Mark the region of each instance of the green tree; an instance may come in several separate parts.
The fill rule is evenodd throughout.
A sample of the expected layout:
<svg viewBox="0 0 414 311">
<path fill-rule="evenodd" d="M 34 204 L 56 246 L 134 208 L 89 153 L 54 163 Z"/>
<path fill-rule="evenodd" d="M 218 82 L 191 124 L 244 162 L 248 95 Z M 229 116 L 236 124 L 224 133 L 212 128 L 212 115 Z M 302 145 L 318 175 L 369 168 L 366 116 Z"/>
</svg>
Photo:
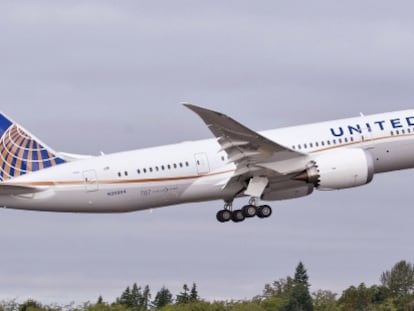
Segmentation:
<svg viewBox="0 0 414 311">
<path fill-rule="evenodd" d="M 267 311 L 262 305 L 255 302 L 249 301 L 240 301 L 242 302 L 237 302 L 228 306 L 227 306 L 226 310 L 233 311 Z M 275 309 L 271 310 L 274 311 L 274 310 Z M 215 309 L 210 309 L 213 310 Z"/>
<path fill-rule="evenodd" d="M 395 305 L 395 303 L 394 299 L 390 298 L 388 298 L 379 305 L 378 306 L 377 310 L 380 311 L 399 311 L 398 306 Z"/>
<path fill-rule="evenodd" d="M 99 305 L 104 303 L 103 298 L 101 295 L 98 297 L 97 303 L 95 304 Z"/>
<path fill-rule="evenodd" d="M 40 310 L 38 311 L 44 310 L 43 307 L 41 303 L 31 299 L 28 300 L 20 305 L 18 310 L 21 311 L 35 311 Z"/>
<path fill-rule="evenodd" d="M 98 304 L 92 305 L 87 306 L 81 309 L 83 311 L 130 311 L 131 309 L 123 305 L 119 304 L 107 305 L 109 304 L 103 303 L 102 304 Z M 81 311 L 78 309 L 68 309 L 71 311 Z M 63 310 L 68 310 L 66 309 L 65 309 Z"/>
<path fill-rule="evenodd" d="M 305 268 L 303 263 L 301 262 L 300 261 L 298 265 L 296 268 L 294 279 L 294 281 L 293 279 L 295 285 L 298 284 L 302 284 L 309 288 L 309 280 L 306 269 Z"/>
<path fill-rule="evenodd" d="M 0 303 L 0 310 L 3 311 L 14 311 L 18 310 L 19 305 L 16 301 L 16 299 L 13 299 L 9 300 L 2 300 Z"/>
<path fill-rule="evenodd" d="M 130 303 L 127 306 L 131 308 L 135 308 L 135 309 L 139 310 L 142 305 L 142 299 L 143 299 L 140 286 L 139 288 L 135 282 L 132 287 L 132 289 L 130 293 L 130 297 L 129 299 Z"/>
<path fill-rule="evenodd" d="M 339 307 L 337 306 L 337 302 L 336 298 L 337 294 L 327 290 L 320 290 L 312 294 L 313 298 L 314 310 L 317 311 L 332 311 L 339 310 Z"/>
<path fill-rule="evenodd" d="M 198 301 L 199 299 L 199 297 L 196 283 L 193 283 L 190 293 L 190 300 L 191 302 Z"/>
<path fill-rule="evenodd" d="M 261 302 L 261 306 L 262 306 L 264 310 L 269 311 L 277 311 L 284 310 L 284 308 L 287 304 L 287 300 L 284 298 L 278 296 L 274 296 L 266 299 Z"/>
<path fill-rule="evenodd" d="M 373 305 L 374 292 L 371 289 L 367 288 L 365 284 L 361 283 L 358 287 L 352 286 L 345 290 L 339 300 L 341 306 L 344 311 L 362 311 L 369 310 Z"/>
<path fill-rule="evenodd" d="M 201 301 L 191 302 L 193 303 L 184 304 L 168 305 L 161 309 L 161 311 L 238 311 L 236 310 L 245 311 L 263 311 L 262 309 L 256 310 L 258 309 L 240 309 L 236 307 L 230 306 L 228 304 L 220 303 L 211 303 L 203 301 L 199 300 Z"/>
<path fill-rule="evenodd" d="M 310 285 L 309 285 L 307 272 L 302 262 L 300 262 L 296 268 L 295 275 L 293 281 L 293 286 L 290 292 L 288 302 L 285 308 L 288 311 L 313 311 L 313 305 L 312 298 L 310 294 L 309 289 Z"/>
<path fill-rule="evenodd" d="M 129 286 L 128 286 L 121 295 L 121 297 L 117 299 L 116 303 L 131 308 L 129 307 L 133 307 L 133 303 L 132 299 L 131 290 Z"/>
<path fill-rule="evenodd" d="M 134 282 L 132 289 L 128 286 L 124 291 L 120 297 L 116 299 L 116 304 L 122 305 L 132 310 L 148 310 L 150 306 L 150 301 L 151 297 L 150 290 L 149 286 L 147 284 L 143 289 Z"/>
<path fill-rule="evenodd" d="M 142 310 L 148 310 L 149 306 L 150 306 L 151 296 L 149 285 L 146 285 L 142 293 L 141 298 L 139 302 L 139 309 Z"/>
<path fill-rule="evenodd" d="M 414 286 L 414 265 L 403 260 L 394 265 L 391 271 L 387 271 L 382 274 L 380 279 L 383 286 L 389 289 L 392 296 L 399 298 L 405 298 L 409 295 L 413 294 Z"/>
<path fill-rule="evenodd" d="M 159 309 L 165 306 L 169 305 L 173 303 L 173 296 L 171 292 L 164 286 L 157 292 L 157 293 L 153 302 L 153 306 L 157 309 Z"/>
<path fill-rule="evenodd" d="M 272 285 L 268 284 L 266 284 L 264 289 L 263 291 L 262 298 L 278 297 L 287 300 L 290 294 L 293 287 L 294 283 L 292 278 L 288 276 L 286 279 L 280 279 L 276 281 L 273 282 Z"/>
<path fill-rule="evenodd" d="M 177 304 L 188 304 L 190 302 L 190 298 L 189 289 L 186 283 L 185 285 L 184 283 L 183 287 L 183 291 L 179 294 L 177 295 L 176 300 Z"/>
</svg>

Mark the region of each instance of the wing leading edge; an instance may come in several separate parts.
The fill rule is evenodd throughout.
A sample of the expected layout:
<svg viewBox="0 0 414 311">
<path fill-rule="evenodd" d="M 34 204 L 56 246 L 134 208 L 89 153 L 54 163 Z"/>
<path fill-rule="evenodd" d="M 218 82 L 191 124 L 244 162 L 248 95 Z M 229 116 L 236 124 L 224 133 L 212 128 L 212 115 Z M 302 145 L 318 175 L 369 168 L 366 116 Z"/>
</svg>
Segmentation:
<svg viewBox="0 0 414 311">
<path fill-rule="evenodd" d="M 250 129 L 224 114 L 193 105 L 189 104 L 183 104 L 188 108 L 198 114 L 217 138 L 219 143 L 224 151 L 229 155 L 229 160 L 237 164 L 247 162 L 253 164 L 264 162 L 282 161 L 305 156 L 303 154 L 288 148 L 268 139 L 260 134 Z"/>
</svg>

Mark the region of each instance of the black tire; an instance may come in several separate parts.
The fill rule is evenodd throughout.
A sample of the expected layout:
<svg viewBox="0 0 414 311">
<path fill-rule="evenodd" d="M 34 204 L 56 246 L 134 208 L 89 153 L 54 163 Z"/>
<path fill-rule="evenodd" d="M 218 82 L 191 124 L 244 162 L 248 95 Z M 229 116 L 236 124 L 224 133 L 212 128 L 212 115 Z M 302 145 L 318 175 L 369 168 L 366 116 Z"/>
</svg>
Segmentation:
<svg viewBox="0 0 414 311">
<path fill-rule="evenodd" d="M 227 222 L 231 220 L 232 216 L 232 212 L 228 210 L 223 210 L 222 212 L 222 216 L 224 220 L 224 222 Z"/>
<path fill-rule="evenodd" d="M 251 218 L 255 216 L 256 216 L 258 211 L 256 206 L 252 205 L 247 205 L 242 208 L 243 215 L 247 218 Z"/>
<path fill-rule="evenodd" d="M 259 218 L 267 218 L 271 216 L 272 214 L 272 208 L 270 206 L 266 205 L 259 207 L 258 212 L 257 214 Z"/>
<path fill-rule="evenodd" d="M 221 211 L 217 212 L 216 217 L 219 222 L 224 223 L 230 221 L 232 218 L 232 213 L 228 210 L 219 210 Z"/>
<path fill-rule="evenodd" d="M 236 223 L 241 222 L 245 220 L 245 217 L 242 211 L 243 210 L 236 210 L 232 212 L 232 221 Z"/>
</svg>

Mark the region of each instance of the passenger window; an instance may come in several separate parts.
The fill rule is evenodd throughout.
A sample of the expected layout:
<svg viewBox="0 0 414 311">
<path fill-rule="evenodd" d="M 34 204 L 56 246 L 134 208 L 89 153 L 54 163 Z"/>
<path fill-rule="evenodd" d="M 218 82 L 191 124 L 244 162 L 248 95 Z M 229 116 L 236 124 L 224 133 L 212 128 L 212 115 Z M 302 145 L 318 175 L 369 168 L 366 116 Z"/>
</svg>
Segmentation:
<svg viewBox="0 0 414 311">
<path fill-rule="evenodd" d="M 182 162 L 179 163 L 180 168 L 184 167 L 183 166 Z"/>
<path fill-rule="evenodd" d="M 118 177 L 121 177 L 122 175 L 119 171 L 118 173 Z"/>
<path fill-rule="evenodd" d="M 340 139 L 338 140 L 339 144 L 342 144 L 342 139 Z"/>
<path fill-rule="evenodd" d="M 316 147 L 319 147 L 319 143 L 317 142 L 315 143 Z"/>
<path fill-rule="evenodd" d="M 334 138 L 333 142 L 334 146 L 336 144 L 336 140 Z"/>
<path fill-rule="evenodd" d="M 145 167 L 143 170 L 144 173 L 147 173 L 147 169 Z"/>
<path fill-rule="evenodd" d="M 170 170 L 171 169 L 171 165 L 169 163 L 167 166 L 168 170 Z"/>
<path fill-rule="evenodd" d="M 305 145 L 304 143 L 304 148 L 307 149 L 308 148 L 306 143 Z"/>
<path fill-rule="evenodd" d="M 329 139 L 327 142 L 327 145 L 331 145 L 331 141 Z"/>
<path fill-rule="evenodd" d="M 322 146 L 325 146 L 325 142 L 323 140 L 321 143 Z"/>
<path fill-rule="evenodd" d="M 126 170 L 124 173 L 125 176 L 128 176 L 128 172 Z"/>
<path fill-rule="evenodd" d="M 185 162 L 185 164 L 188 168 L 189 166 L 189 162 Z M 223 158 L 224 158 L 224 157 L 223 156 Z M 223 161 L 224 161 L 224 160 L 223 159 Z"/>
<path fill-rule="evenodd" d="M 313 148 L 313 144 L 311 142 L 310 144 L 310 148 Z"/>
<path fill-rule="evenodd" d="M 177 168 L 177 164 L 175 162 L 173 165 L 174 169 L 176 169 Z"/>
<path fill-rule="evenodd" d="M 155 168 L 156 173 L 157 172 L 159 171 L 159 167 L 157 165 Z"/>
<path fill-rule="evenodd" d="M 140 169 L 137 169 L 137 173 L 140 174 L 141 173 Z"/>
<path fill-rule="evenodd" d="M 165 169 L 165 166 L 163 165 L 162 164 L 161 168 L 164 172 Z"/>
<path fill-rule="evenodd" d="M 348 143 L 348 138 L 344 138 L 345 143 Z"/>
</svg>

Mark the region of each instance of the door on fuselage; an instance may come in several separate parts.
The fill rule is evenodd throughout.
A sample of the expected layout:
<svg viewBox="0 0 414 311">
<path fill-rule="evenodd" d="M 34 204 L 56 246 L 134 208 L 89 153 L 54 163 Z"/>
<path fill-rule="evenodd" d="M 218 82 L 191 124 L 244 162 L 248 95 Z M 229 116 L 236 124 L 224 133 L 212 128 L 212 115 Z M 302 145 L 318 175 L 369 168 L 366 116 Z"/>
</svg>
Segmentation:
<svg viewBox="0 0 414 311">
<path fill-rule="evenodd" d="M 194 155 L 196 163 L 197 171 L 198 174 L 201 175 L 208 174 L 210 171 L 209 163 L 208 158 L 206 153 L 198 153 Z"/>
<path fill-rule="evenodd" d="M 83 174 L 85 189 L 86 192 L 93 192 L 98 190 L 98 182 L 97 175 L 95 170 L 86 170 L 88 171 L 83 171 Z"/>
</svg>

